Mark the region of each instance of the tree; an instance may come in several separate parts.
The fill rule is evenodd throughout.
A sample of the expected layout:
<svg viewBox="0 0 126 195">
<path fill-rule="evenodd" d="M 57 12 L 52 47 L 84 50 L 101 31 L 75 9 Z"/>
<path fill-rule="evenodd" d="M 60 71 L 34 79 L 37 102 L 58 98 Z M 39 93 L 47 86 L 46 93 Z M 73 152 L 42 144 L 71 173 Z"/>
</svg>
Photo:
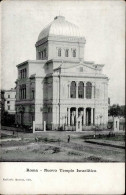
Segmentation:
<svg viewBox="0 0 126 195">
<path fill-rule="evenodd" d="M 126 106 L 124 105 L 119 107 L 121 108 L 121 116 L 124 116 L 125 118 L 126 114 Z"/>
<path fill-rule="evenodd" d="M 125 106 L 120 106 L 117 104 L 112 104 L 114 105 L 110 106 L 108 113 L 109 116 L 121 116 L 125 117 L 125 109 L 126 111 Z"/>
</svg>

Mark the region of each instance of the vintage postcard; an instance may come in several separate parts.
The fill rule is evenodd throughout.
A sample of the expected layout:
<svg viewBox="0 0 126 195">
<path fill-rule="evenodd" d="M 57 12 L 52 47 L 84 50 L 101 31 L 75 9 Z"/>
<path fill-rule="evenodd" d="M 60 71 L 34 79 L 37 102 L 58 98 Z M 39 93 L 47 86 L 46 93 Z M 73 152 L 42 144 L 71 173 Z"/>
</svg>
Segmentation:
<svg viewBox="0 0 126 195">
<path fill-rule="evenodd" d="M 1 3 L 1 91 L 0 102 L 1 108 L 0 171 L 0 194 L 125 194 L 125 113 L 126 109 L 125 104 L 125 27 L 125 5 L 124 1 L 55 1 L 48 0 L 48 1 L 37 0 L 32 1 L 6 0 Z"/>
</svg>

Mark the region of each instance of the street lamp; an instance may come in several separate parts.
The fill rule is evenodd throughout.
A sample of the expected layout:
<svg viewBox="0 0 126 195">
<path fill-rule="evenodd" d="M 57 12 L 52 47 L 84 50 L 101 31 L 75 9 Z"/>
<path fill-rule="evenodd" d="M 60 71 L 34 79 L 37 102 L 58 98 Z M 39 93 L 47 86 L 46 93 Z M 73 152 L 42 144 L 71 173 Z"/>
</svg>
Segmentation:
<svg viewBox="0 0 126 195">
<path fill-rule="evenodd" d="M 53 122 L 51 122 L 51 125 L 53 131 Z"/>
<path fill-rule="evenodd" d="M 96 126 L 98 126 L 98 116 L 96 116 L 96 121 L 97 119 L 96 123 Z"/>
<path fill-rule="evenodd" d="M 100 126 L 101 124 L 101 120 L 103 116 L 101 114 L 99 115 L 100 119 Z"/>
<path fill-rule="evenodd" d="M 66 118 L 67 120 L 67 116 L 65 114 L 65 122 L 64 131 L 66 126 L 67 123 Z"/>
<path fill-rule="evenodd" d="M 66 117 L 66 115 L 61 117 L 63 128 L 63 130 L 65 130 L 66 122 L 67 115 Z M 65 120 L 65 121 L 64 122 L 64 120 Z"/>
<path fill-rule="evenodd" d="M 96 120 L 97 120 L 95 127 L 95 137 L 96 135 L 96 131 L 98 127 L 98 118 L 100 117 L 96 116 Z"/>
<path fill-rule="evenodd" d="M 23 126 L 23 119 L 24 109 L 23 105 L 20 105 L 19 110 L 19 111 L 21 114 L 21 126 Z"/>
</svg>

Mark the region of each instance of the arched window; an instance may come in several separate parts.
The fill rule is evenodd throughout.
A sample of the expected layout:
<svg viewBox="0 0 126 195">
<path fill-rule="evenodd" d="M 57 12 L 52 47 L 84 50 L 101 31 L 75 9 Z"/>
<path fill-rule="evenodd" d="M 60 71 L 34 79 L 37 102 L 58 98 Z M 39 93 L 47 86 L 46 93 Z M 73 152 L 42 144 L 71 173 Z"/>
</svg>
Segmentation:
<svg viewBox="0 0 126 195">
<path fill-rule="evenodd" d="M 61 49 L 58 49 L 58 56 L 61 57 Z"/>
<path fill-rule="evenodd" d="M 65 57 L 68 57 L 69 53 L 69 50 L 67 48 L 65 51 Z"/>
<path fill-rule="evenodd" d="M 76 82 L 74 81 L 71 82 L 70 91 L 70 97 L 72 98 L 76 98 Z"/>
<path fill-rule="evenodd" d="M 78 89 L 78 98 L 84 98 L 84 83 L 83 82 L 79 82 Z"/>
<path fill-rule="evenodd" d="M 73 53 L 73 57 L 76 57 L 76 50 L 74 48 Z"/>
<path fill-rule="evenodd" d="M 41 59 L 43 59 L 43 51 L 41 51 Z"/>
<path fill-rule="evenodd" d="M 86 97 L 87 99 L 91 99 L 92 93 L 92 86 L 91 82 L 87 82 L 86 85 Z"/>
<path fill-rule="evenodd" d="M 26 67 L 24 70 L 24 78 L 26 78 Z"/>
<path fill-rule="evenodd" d="M 43 57 L 46 57 L 46 47 L 43 52 Z"/>
<path fill-rule="evenodd" d="M 22 78 L 22 70 L 20 70 L 20 78 Z"/>
<path fill-rule="evenodd" d="M 41 58 L 41 52 L 38 52 L 38 57 L 40 61 Z"/>
<path fill-rule="evenodd" d="M 33 88 L 32 90 L 32 99 L 36 98 L 35 97 L 35 92 Z"/>
<path fill-rule="evenodd" d="M 24 78 L 24 68 L 22 71 L 22 78 Z"/>
</svg>

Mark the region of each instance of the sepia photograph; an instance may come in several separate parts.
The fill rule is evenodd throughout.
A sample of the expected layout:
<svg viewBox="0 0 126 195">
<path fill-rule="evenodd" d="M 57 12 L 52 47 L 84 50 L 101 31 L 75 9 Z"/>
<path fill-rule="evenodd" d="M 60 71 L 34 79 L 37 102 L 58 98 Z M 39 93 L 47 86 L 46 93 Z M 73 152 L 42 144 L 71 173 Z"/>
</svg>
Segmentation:
<svg viewBox="0 0 126 195">
<path fill-rule="evenodd" d="M 1 84 L 0 107 L 1 111 L 0 142 L 1 147 L 0 162 L 48 162 L 91 163 L 125 163 L 125 114 L 126 110 L 125 103 L 125 21 L 125 3 L 122 1 L 93 1 L 12 1 L 7 0 L 2 2 L 1 10 L 1 47 Z"/>
</svg>

